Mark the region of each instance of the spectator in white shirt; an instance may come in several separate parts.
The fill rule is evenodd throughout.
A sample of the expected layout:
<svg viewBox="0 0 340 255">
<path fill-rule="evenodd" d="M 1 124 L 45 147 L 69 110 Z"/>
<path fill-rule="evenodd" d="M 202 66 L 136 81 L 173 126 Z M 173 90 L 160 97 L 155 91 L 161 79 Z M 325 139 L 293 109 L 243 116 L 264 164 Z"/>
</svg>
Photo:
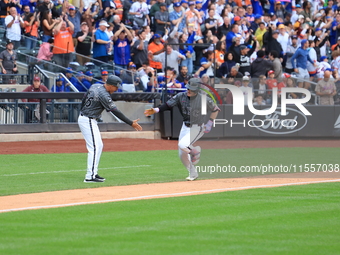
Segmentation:
<svg viewBox="0 0 340 255">
<path fill-rule="evenodd" d="M 21 34 L 21 30 L 24 26 L 24 24 L 23 20 L 17 12 L 16 8 L 15 7 L 11 7 L 9 12 L 10 14 L 5 18 L 6 32 L 6 36 L 7 40 L 11 40 L 14 46 L 14 49 L 16 49 L 20 46 Z"/>
</svg>

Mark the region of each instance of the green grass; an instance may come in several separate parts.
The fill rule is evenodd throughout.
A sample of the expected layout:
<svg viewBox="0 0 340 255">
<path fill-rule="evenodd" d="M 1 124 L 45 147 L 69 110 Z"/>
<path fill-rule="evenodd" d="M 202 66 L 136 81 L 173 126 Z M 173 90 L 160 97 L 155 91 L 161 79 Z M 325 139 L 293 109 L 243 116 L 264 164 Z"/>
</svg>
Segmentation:
<svg viewBox="0 0 340 255">
<path fill-rule="evenodd" d="M 3 182 L 0 186 L 0 196 L 26 193 L 73 189 L 136 184 L 147 183 L 181 181 L 187 176 L 187 172 L 178 158 L 178 152 L 174 150 L 166 151 L 122 152 L 104 152 L 101 159 L 99 173 L 107 179 L 105 183 L 95 184 L 82 183 L 86 172 L 86 160 L 87 154 L 50 154 L 0 155 L 0 176 Z M 247 149 L 203 150 L 200 165 L 233 165 L 239 169 L 241 165 L 256 165 L 265 164 L 278 165 L 322 163 L 339 164 L 340 148 L 265 148 L 263 149 Z M 201 173 L 200 179 L 215 178 L 225 178 L 258 175 L 253 173 L 242 174 L 236 173 L 225 173 L 217 174 Z"/>
<path fill-rule="evenodd" d="M 339 254 L 340 246 L 340 183 L 329 183 L 298 186 L 238 191 L 183 197 L 111 203 L 6 213 L 0 214 L 0 254 L 10 255 L 31 254 L 91 254 L 165 254 L 243 254 L 285 254 L 289 255 L 314 254 Z"/>
</svg>

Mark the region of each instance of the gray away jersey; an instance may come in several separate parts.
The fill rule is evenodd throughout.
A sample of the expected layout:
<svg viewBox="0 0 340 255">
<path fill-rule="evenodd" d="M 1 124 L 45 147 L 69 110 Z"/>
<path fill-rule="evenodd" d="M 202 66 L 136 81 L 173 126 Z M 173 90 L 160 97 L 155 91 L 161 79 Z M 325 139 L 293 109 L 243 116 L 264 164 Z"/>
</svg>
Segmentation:
<svg viewBox="0 0 340 255">
<path fill-rule="evenodd" d="M 206 116 L 201 114 L 201 104 L 202 94 L 198 92 L 197 96 L 192 97 L 188 97 L 186 92 L 182 92 L 169 99 L 166 103 L 169 107 L 173 107 L 177 105 L 183 118 L 184 123 L 193 125 L 194 124 L 202 124 L 205 122 Z M 207 97 L 207 111 L 209 111 L 213 112 L 219 110 L 219 109 L 212 99 L 208 96 Z"/>
<path fill-rule="evenodd" d="M 117 108 L 111 97 L 110 93 L 106 91 L 106 90 L 103 84 L 93 84 L 88 91 L 84 96 L 82 100 L 81 113 L 85 116 L 97 119 L 101 117 L 101 114 L 105 108 L 108 111 Z"/>
</svg>

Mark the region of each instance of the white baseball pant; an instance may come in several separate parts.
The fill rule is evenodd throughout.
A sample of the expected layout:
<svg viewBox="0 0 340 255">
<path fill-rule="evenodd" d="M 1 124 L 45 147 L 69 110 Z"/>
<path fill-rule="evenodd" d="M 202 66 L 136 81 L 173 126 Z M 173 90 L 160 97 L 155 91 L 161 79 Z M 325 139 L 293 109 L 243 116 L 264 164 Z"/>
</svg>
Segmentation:
<svg viewBox="0 0 340 255">
<path fill-rule="evenodd" d="M 179 156 L 181 160 L 183 165 L 186 167 L 189 172 L 190 175 L 195 174 L 197 174 L 195 167 L 191 162 L 191 158 L 189 154 L 193 144 L 201 138 L 204 134 L 204 124 L 200 125 L 195 124 L 190 127 L 185 126 L 184 122 L 183 124 L 180 132 L 178 145 L 179 149 Z"/>
<path fill-rule="evenodd" d="M 94 179 L 98 172 L 98 167 L 101 155 L 103 148 L 103 144 L 97 122 L 95 119 L 91 119 L 87 117 L 80 115 L 78 119 L 78 124 L 80 128 L 82 134 L 86 142 L 86 146 L 88 151 L 87 166 L 87 171 L 85 179 Z"/>
</svg>

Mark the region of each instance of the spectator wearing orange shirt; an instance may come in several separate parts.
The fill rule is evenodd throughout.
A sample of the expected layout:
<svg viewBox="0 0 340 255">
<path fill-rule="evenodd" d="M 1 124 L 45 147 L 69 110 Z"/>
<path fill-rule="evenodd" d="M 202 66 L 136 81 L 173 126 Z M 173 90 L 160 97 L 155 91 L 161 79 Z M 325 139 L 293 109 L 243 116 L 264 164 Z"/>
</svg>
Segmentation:
<svg viewBox="0 0 340 255">
<path fill-rule="evenodd" d="M 200 25 L 203 21 L 201 16 L 197 9 L 195 9 L 196 5 L 195 1 L 190 1 L 189 4 L 189 9 L 185 12 L 187 25 L 188 24 L 193 24 L 194 26 L 194 30 L 195 30 L 197 35 L 201 36 L 202 34 Z"/>
<path fill-rule="evenodd" d="M 243 7 L 244 5 L 247 6 L 252 5 L 251 1 L 249 0 L 241 1 L 243 0 L 236 0 L 234 1 L 238 7 Z M 244 1 L 245 4 L 243 4 Z"/>
<path fill-rule="evenodd" d="M 115 11 L 114 11 L 116 15 L 118 15 L 120 18 L 121 21 L 123 18 L 123 5 L 121 0 L 113 0 L 113 2 L 115 6 Z"/>
<path fill-rule="evenodd" d="M 154 35 L 150 41 L 148 47 L 148 51 L 150 56 L 151 56 L 150 52 L 153 55 L 157 55 L 163 52 L 164 52 L 164 46 L 162 42 L 161 41 L 161 36 L 158 34 L 154 34 Z M 149 60 L 149 64 L 151 68 L 157 69 L 158 72 L 162 72 L 162 64 L 163 63 L 154 61 L 150 58 Z"/>
<path fill-rule="evenodd" d="M 68 16 L 66 15 L 65 14 L 64 18 L 61 18 L 61 22 L 55 27 L 53 31 L 54 35 L 54 47 L 53 49 L 54 59 L 58 65 L 65 67 L 67 67 L 72 60 L 74 51 L 74 46 L 73 42 L 72 35 L 74 31 L 74 27 L 73 23 L 68 20 Z M 68 27 L 65 26 L 68 25 Z"/>
<path fill-rule="evenodd" d="M 38 28 L 40 25 L 40 12 L 37 16 L 37 12 L 33 12 L 35 13 L 29 13 L 26 17 L 24 21 L 25 34 L 26 38 L 25 36 L 26 49 L 29 50 L 35 49 L 37 41 L 38 37 Z"/>
<path fill-rule="evenodd" d="M 218 41 L 216 45 L 215 56 L 217 68 L 219 68 L 224 62 L 224 56 L 226 52 L 226 42 L 224 41 Z"/>
</svg>

